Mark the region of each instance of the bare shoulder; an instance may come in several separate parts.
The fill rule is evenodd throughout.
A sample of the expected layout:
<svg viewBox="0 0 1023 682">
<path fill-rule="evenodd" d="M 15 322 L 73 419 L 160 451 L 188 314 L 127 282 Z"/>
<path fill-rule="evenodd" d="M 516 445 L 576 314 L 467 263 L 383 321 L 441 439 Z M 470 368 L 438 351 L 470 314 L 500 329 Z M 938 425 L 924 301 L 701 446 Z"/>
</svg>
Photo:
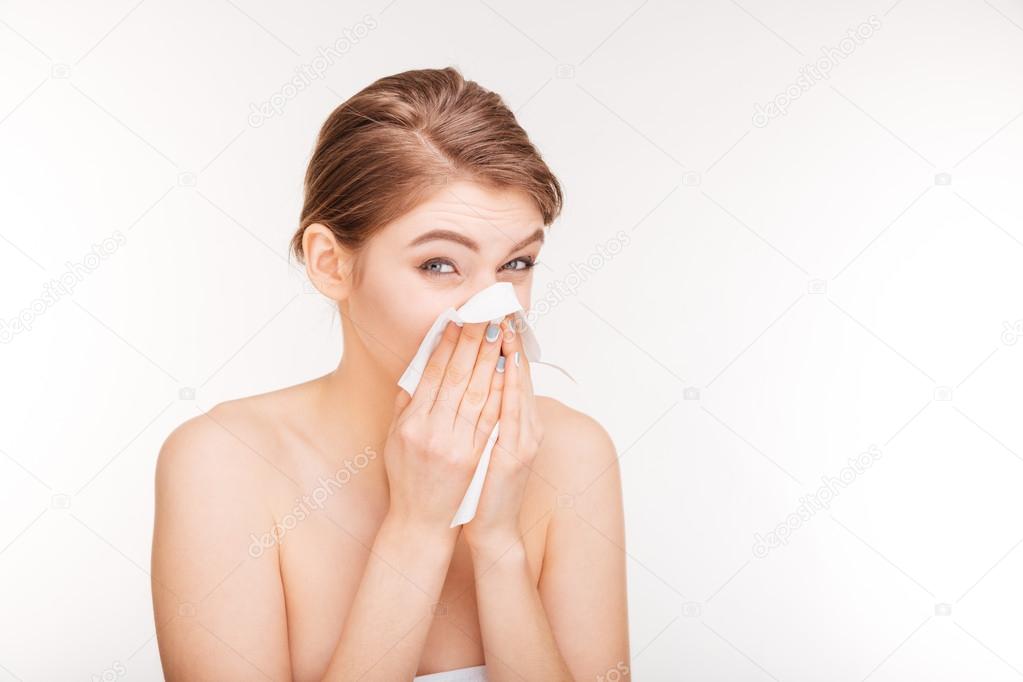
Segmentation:
<svg viewBox="0 0 1023 682">
<path fill-rule="evenodd" d="M 623 500 L 617 454 L 610 435 L 597 420 L 554 399 L 538 397 L 538 410 L 544 423 L 544 436 L 535 462 L 543 460 L 541 475 L 558 490 L 558 498 L 550 516 L 538 589 L 553 635 L 574 679 L 606 679 L 609 661 L 629 661 L 625 535 Z"/>
<path fill-rule="evenodd" d="M 188 419 L 174 429 L 164 441 L 157 459 L 157 483 L 171 483 L 176 479 L 204 486 L 229 479 L 256 482 L 265 467 L 271 466 L 276 438 L 272 422 L 267 416 L 258 396 L 219 403 L 209 410 Z"/>
<path fill-rule="evenodd" d="M 167 679 L 244 679 L 254 666 L 278 678 L 289 675 L 285 610 L 277 560 L 272 552 L 263 560 L 251 551 L 252 536 L 272 527 L 273 518 L 268 503 L 276 447 L 274 427 L 266 417 L 265 407 L 257 397 L 224 402 L 180 424 L 166 438 L 157 457 L 155 488 L 156 495 L 151 578 L 161 660 Z M 230 634 L 232 650 L 246 652 L 242 658 L 223 655 L 224 634 Z"/>
<path fill-rule="evenodd" d="M 295 412 L 294 405 L 301 401 L 306 383 L 274 391 L 221 402 L 210 409 L 187 420 L 174 429 L 165 440 L 158 457 L 156 482 L 177 476 L 223 482 L 227 479 L 252 483 L 281 478 L 280 473 L 289 467 L 285 459 L 288 449 L 282 446 L 289 431 L 289 414 Z"/>
<path fill-rule="evenodd" d="M 580 492 L 598 479 L 610 475 L 616 482 L 618 475 L 618 460 L 615 446 L 608 432 L 597 419 L 554 398 L 547 396 L 536 396 L 536 402 L 538 411 L 543 427 L 543 439 L 534 466 L 539 473 L 566 492 Z"/>
<path fill-rule="evenodd" d="M 610 439 L 606 430 L 595 418 L 560 401 L 550 396 L 538 395 L 535 399 L 542 420 L 545 428 L 545 435 L 561 435 L 579 428 L 578 436 L 597 440 Z"/>
<path fill-rule="evenodd" d="M 196 567 L 181 565 L 180 551 L 218 565 L 236 561 L 240 544 L 250 530 L 269 525 L 271 519 L 267 502 L 273 489 L 274 480 L 270 473 L 276 467 L 272 428 L 265 425 L 258 406 L 250 398 L 224 402 L 181 423 L 167 436 L 157 456 L 155 480 L 154 575 L 163 581 L 174 583 L 175 592 L 194 592 L 209 588 L 204 581 L 210 577 Z"/>
<path fill-rule="evenodd" d="M 272 526 L 273 517 L 268 502 L 275 490 L 276 480 L 272 473 L 278 465 L 275 429 L 262 396 L 254 396 L 221 403 L 181 423 L 166 438 L 157 456 L 155 480 L 155 512 L 152 562 L 155 597 L 158 611 L 171 614 L 180 602 L 197 603 L 247 558 L 246 552 L 249 534 Z"/>
</svg>

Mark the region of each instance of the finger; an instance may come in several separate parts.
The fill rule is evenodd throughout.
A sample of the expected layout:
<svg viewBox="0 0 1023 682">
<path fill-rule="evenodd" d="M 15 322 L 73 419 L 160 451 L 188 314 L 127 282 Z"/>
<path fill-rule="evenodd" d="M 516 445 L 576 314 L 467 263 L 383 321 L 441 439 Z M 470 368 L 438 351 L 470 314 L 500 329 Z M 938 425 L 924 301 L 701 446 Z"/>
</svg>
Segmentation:
<svg viewBox="0 0 1023 682">
<path fill-rule="evenodd" d="M 521 392 L 526 396 L 533 396 L 533 386 L 531 374 L 531 367 L 526 356 L 524 345 L 522 339 L 522 331 L 525 321 L 520 317 L 516 315 L 509 327 L 514 331 L 509 332 L 512 340 L 512 353 L 510 357 L 514 357 L 514 352 L 519 351 L 520 373 L 520 384 Z"/>
<path fill-rule="evenodd" d="M 403 389 L 398 389 L 394 404 L 394 416 L 400 415 L 411 402 L 413 397 Z"/>
<path fill-rule="evenodd" d="M 399 388 L 394 401 L 393 415 L 390 427 L 388 433 L 392 433 L 406 419 L 414 413 L 415 408 L 407 409 L 412 402 L 413 398 L 403 389 Z"/>
<path fill-rule="evenodd" d="M 431 354 L 412 397 L 410 412 L 422 409 L 428 412 L 432 407 L 436 399 L 446 368 L 455 348 L 462 329 L 453 321 L 449 321 L 446 326 L 437 346 Z"/>
<path fill-rule="evenodd" d="M 514 335 L 506 334 L 503 340 L 503 353 L 506 357 L 500 414 L 499 419 L 501 424 L 497 444 L 494 449 L 499 449 L 502 455 L 516 456 L 520 435 L 521 395 L 520 389 L 521 365 L 517 366 L 513 359 L 514 355 Z"/>
<path fill-rule="evenodd" d="M 541 441 L 543 437 L 541 424 L 536 403 L 531 364 L 526 354 L 522 331 L 526 324 L 524 317 L 516 316 L 515 333 L 517 349 L 519 353 L 520 367 L 520 389 L 519 393 L 521 397 L 520 436 L 519 445 Z"/>
<path fill-rule="evenodd" d="M 453 431 L 457 410 L 476 365 L 476 361 L 484 335 L 485 323 L 464 323 L 460 335 L 446 368 L 438 390 L 437 397 L 431 409 L 431 414 L 446 420 Z"/>
<path fill-rule="evenodd" d="M 482 343 L 475 361 L 475 366 L 459 405 L 454 423 L 454 432 L 459 442 L 473 443 L 480 416 L 489 395 L 501 349 L 502 318 L 499 322 L 486 325 Z"/>
<path fill-rule="evenodd" d="M 475 435 L 474 446 L 474 451 L 477 456 L 481 454 L 484 447 L 499 420 L 504 384 L 504 361 L 502 355 L 498 361 L 498 366 L 493 375 L 489 395 L 480 415 Z"/>
</svg>

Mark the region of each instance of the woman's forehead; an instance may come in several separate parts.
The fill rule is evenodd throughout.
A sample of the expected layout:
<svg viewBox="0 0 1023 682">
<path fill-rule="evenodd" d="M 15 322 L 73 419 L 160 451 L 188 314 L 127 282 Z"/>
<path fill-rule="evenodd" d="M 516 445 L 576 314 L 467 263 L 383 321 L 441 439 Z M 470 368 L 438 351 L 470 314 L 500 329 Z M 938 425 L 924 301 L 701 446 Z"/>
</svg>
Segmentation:
<svg viewBox="0 0 1023 682">
<path fill-rule="evenodd" d="M 411 242 L 423 233 L 433 230 L 448 230 L 461 233 L 480 244 L 484 248 L 497 237 L 502 244 L 509 240 L 513 243 L 531 236 L 536 230 L 544 228 L 541 211 L 528 195 L 521 191 L 489 188 L 473 183 L 461 182 L 447 185 L 393 223 L 395 237 Z"/>
</svg>

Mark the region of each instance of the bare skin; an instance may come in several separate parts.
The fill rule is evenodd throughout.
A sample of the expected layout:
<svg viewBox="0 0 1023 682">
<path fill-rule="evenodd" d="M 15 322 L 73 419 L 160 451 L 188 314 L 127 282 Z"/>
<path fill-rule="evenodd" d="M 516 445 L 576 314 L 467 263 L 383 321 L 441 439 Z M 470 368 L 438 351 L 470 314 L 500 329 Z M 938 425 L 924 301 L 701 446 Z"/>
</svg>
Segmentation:
<svg viewBox="0 0 1023 682">
<path fill-rule="evenodd" d="M 352 276 L 351 258 L 322 225 L 309 226 L 304 242 L 309 278 L 341 308 L 345 350 L 337 369 L 324 377 L 273 392 L 221 403 L 177 428 L 159 453 L 152 576 L 158 641 L 167 680 L 394 680 L 486 663 L 491 681 L 622 678 L 629 667 L 624 539 L 619 472 L 614 444 L 597 421 L 553 399 L 534 395 L 528 359 L 511 364 L 521 339 L 510 329 L 493 343 L 483 338 L 485 324 L 449 328 L 436 355 L 435 391 L 408 396 L 395 383 L 438 312 L 496 281 L 511 281 L 524 306 L 529 302 L 531 271 L 507 264 L 537 255 L 542 241 L 528 242 L 541 218 L 526 196 L 457 182 L 371 237 L 361 278 Z M 461 401 L 437 408 L 437 395 L 460 397 L 479 384 L 487 387 L 472 414 L 463 458 L 439 460 L 417 442 L 396 445 L 396 423 L 434 429 L 421 419 L 427 395 L 438 418 L 451 415 L 457 428 Z M 476 519 L 464 526 L 448 528 L 488 434 L 487 415 L 502 422 Z M 478 250 L 445 239 L 409 246 L 416 237 L 441 226 L 475 242 Z M 470 355 L 475 370 L 456 387 L 447 369 Z M 499 351 L 509 357 L 504 372 L 493 371 Z"/>
</svg>

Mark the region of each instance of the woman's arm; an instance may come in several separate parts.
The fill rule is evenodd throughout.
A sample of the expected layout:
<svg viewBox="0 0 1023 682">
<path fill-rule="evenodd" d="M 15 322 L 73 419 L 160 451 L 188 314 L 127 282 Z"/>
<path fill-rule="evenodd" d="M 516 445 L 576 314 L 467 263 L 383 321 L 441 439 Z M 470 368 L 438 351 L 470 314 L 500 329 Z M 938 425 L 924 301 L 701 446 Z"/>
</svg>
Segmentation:
<svg viewBox="0 0 1023 682">
<path fill-rule="evenodd" d="M 258 536 L 273 527 L 273 520 L 263 500 L 268 464 L 234 437 L 222 424 L 233 423 L 220 406 L 181 425 L 170 434 L 159 453 L 156 471 L 156 502 L 151 574 L 158 643 L 165 678 L 170 682 L 205 679 L 230 680 L 291 680 L 291 672 L 284 598 L 275 547 L 250 553 L 252 532 Z"/>
<path fill-rule="evenodd" d="M 266 506 L 267 476 L 280 476 L 268 462 L 233 435 L 245 431 L 220 409 L 215 407 L 210 413 L 190 420 L 171 433 L 158 456 L 152 577 L 158 641 L 165 677 L 170 682 L 202 679 L 231 680 L 292 680 L 286 611 L 277 545 L 262 549 L 252 541 L 274 527 L 274 519 Z M 422 529 L 389 515 L 379 529 L 361 583 L 323 680 L 412 680 L 432 621 L 432 606 L 439 598 L 458 531 Z"/>
<path fill-rule="evenodd" d="M 468 484 L 487 438 L 497 422 L 500 395 L 490 391 L 500 349 L 493 338 L 483 342 L 485 323 L 458 325 L 449 322 L 412 396 L 403 390 L 395 396 L 395 418 L 383 452 L 390 492 L 390 509 L 380 531 L 327 675 L 328 680 L 412 680 L 432 622 L 433 606 L 438 602 L 460 529 L 450 527 L 450 519 Z"/>
<path fill-rule="evenodd" d="M 551 682 L 572 681 L 572 677 L 559 651 L 527 561 L 525 549 L 520 538 L 512 538 L 507 545 L 498 544 L 488 549 L 472 548 L 477 597 L 477 605 L 489 680 L 496 682 L 531 680 L 543 680 Z"/>
<path fill-rule="evenodd" d="M 245 425 L 266 421 L 260 416 L 237 417 L 238 408 L 227 402 L 179 427 L 167 440 L 158 458 L 156 519 L 152 573 L 159 644 L 166 677 L 169 681 L 200 679 L 291 679 L 287 618 L 277 544 L 246 557 L 247 550 L 257 545 L 249 539 L 277 526 L 265 501 L 271 492 L 267 480 L 277 481 L 282 470 L 236 435 L 247 433 Z M 450 519 L 464 493 L 484 445 L 497 422 L 500 395 L 489 392 L 501 344 L 483 343 L 485 323 L 458 325 L 449 322 L 413 394 L 396 391 L 395 413 L 383 452 L 389 488 L 389 511 L 379 530 L 323 680 L 410 680 L 414 677 L 460 530 L 450 528 Z M 461 400 L 465 393 L 486 399 Z"/>
<path fill-rule="evenodd" d="M 628 636 L 623 509 L 618 463 L 614 445 L 604 429 L 590 417 L 551 400 L 544 399 L 547 427 L 542 453 L 533 461 L 538 474 L 559 488 L 551 493 L 553 506 L 542 573 L 537 587 L 528 567 L 522 540 L 512 537 L 493 542 L 493 548 L 473 548 L 478 608 L 488 671 L 491 680 L 583 680 L 626 679 L 631 668 Z"/>
<path fill-rule="evenodd" d="M 560 650 L 576 680 L 632 679 L 628 632 L 625 537 L 620 474 L 616 450 L 610 437 L 599 423 L 587 415 L 553 401 L 546 401 L 557 415 L 548 420 L 559 425 L 550 429 L 544 445 L 548 455 L 538 464 L 545 479 L 554 482 L 559 488 L 548 531 L 547 546 L 539 584 L 539 592 Z"/>
<path fill-rule="evenodd" d="M 457 537 L 457 530 L 440 532 L 416 527 L 389 514 L 379 529 L 359 587 L 324 679 L 328 681 L 376 681 L 413 680 L 433 618 L 433 606 L 439 600 Z"/>
<path fill-rule="evenodd" d="M 520 525 L 522 507 L 529 479 L 544 439 L 545 428 L 534 393 L 528 359 L 523 351 L 520 333 L 507 318 L 503 323 L 502 354 L 506 359 L 492 386 L 492 395 L 500 397 L 499 435 L 494 446 L 475 516 L 462 529 L 472 554 L 477 596 L 477 606 L 489 680 L 496 682 L 525 680 L 564 681 L 572 678 L 556 644 L 527 561 Z"/>
</svg>

